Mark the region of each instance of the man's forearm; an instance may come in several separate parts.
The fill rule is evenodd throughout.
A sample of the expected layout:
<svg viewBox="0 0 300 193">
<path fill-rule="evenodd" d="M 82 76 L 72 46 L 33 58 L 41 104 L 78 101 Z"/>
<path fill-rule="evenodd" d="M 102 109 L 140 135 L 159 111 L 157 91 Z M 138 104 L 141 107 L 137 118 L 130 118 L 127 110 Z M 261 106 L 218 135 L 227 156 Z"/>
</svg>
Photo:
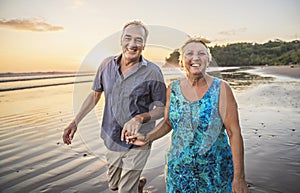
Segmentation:
<svg viewBox="0 0 300 193">
<path fill-rule="evenodd" d="M 165 107 L 157 107 L 155 108 L 149 112 L 143 113 L 135 116 L 135 119 L 141 123 L 146 123 L 150 121 L 154 121 L 163 117 L 164 115 L 164 113 Z"/>
<path fill-rule="evenodd" d="M 78 125 L 81 120 L 95 107 L 99 100 L 101 95 L 101 93 L 93 92 L 88 95 L 88 96 L 85 100 L 76 116 L 74 120 L 75 124 Z"/>
</svg>

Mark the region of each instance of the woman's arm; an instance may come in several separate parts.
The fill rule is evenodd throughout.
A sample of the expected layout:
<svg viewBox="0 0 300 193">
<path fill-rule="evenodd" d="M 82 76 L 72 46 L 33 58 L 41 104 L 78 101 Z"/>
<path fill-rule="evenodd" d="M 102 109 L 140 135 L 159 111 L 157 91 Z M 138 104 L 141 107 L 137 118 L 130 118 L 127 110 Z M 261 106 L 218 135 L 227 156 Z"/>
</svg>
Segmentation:
<svg viewBox="0 0 300 193">
<path fill-rule="evenodd" d="M 233 161 L 234 171 L 233 188 L 233 192 L 249 192 L 245 179 L 244 164 L 244 152 L 243 137 L 242 139 L 240 124 L 239 125 L 238 109 L 237 104 L 232 91 L 230 87 L 226 82 L 222 82 L 220 90 L 220 101 L 219 105 L 220 109 L 220 114 L 222 118 L 229 138 Z"/>
</svg>

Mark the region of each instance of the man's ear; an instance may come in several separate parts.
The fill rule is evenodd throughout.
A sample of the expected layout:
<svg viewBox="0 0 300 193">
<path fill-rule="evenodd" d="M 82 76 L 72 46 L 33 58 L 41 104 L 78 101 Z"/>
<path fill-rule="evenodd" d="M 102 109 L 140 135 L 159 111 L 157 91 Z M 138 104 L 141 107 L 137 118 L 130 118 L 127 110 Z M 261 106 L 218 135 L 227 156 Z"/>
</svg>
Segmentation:
<svg viewBox="0 0 300 193">
<path fill-rule="evenodd" d="M 122 43 L 123 35 L 122 33 L 120 40 L 120 44 L 122 47 Z"/>
</svg>

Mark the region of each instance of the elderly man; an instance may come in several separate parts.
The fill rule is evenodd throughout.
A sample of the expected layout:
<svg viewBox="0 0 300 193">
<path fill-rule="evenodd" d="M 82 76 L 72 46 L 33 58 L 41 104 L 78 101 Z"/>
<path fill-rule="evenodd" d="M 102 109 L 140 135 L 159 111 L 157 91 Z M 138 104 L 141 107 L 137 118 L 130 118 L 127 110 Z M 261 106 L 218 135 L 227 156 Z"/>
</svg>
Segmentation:
<svg viewBox="0 0 300 193">
<path fill-rule="evenodd" d="M 163 117 L 166 98 L 166 88 L 161 71 L 157 65 L 145 59 L 142 55 L 148 34 L 147 28 L 140 21 L 134 21 L 126 24 L 123 28 L 121 39 L 122 52 L 120 55 L 107 58 L 100 65 L 94 80 L 93 91 L 84 102 L 79 112 L 74 119 L 64 131 L 63 138 L 64 143 L 70 144 L 77 129 L 77 126 L 84 117 L 95 107 L 103 92 L 105 96 L 105 104 L 101 132 L 101 136 L 108 150 L 106 157 L 108 164 L 108 179 L 110 189 L 122 193 L 133 193 L 137 192 L 141 193 L 146 180 L 145 178 L 140 178 L 143 169 L 150 153 L 151 144 L 141 147 L 126 143 L 124 137 L 135 134 L 138 132 L 146 134 L 154 128 L 156 119 Z"/>
</svg>

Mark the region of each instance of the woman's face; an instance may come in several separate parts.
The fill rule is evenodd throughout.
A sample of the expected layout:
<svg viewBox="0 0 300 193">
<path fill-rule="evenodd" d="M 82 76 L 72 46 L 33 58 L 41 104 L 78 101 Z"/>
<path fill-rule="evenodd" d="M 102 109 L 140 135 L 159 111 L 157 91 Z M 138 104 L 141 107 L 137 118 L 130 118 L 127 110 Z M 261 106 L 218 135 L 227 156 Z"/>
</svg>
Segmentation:
<svg viewBox="0 0 300 193">
<path fill-rule="evenodd" d="M 208 52 L 206 47 L 200 42 L 191 42 L 184 47 L 183 52 L 182 63 L 184 68 L 185 68 L 187 75 L 202 76 L 206 73 L 206 69 L 208 64 Z"/>
</svg>

